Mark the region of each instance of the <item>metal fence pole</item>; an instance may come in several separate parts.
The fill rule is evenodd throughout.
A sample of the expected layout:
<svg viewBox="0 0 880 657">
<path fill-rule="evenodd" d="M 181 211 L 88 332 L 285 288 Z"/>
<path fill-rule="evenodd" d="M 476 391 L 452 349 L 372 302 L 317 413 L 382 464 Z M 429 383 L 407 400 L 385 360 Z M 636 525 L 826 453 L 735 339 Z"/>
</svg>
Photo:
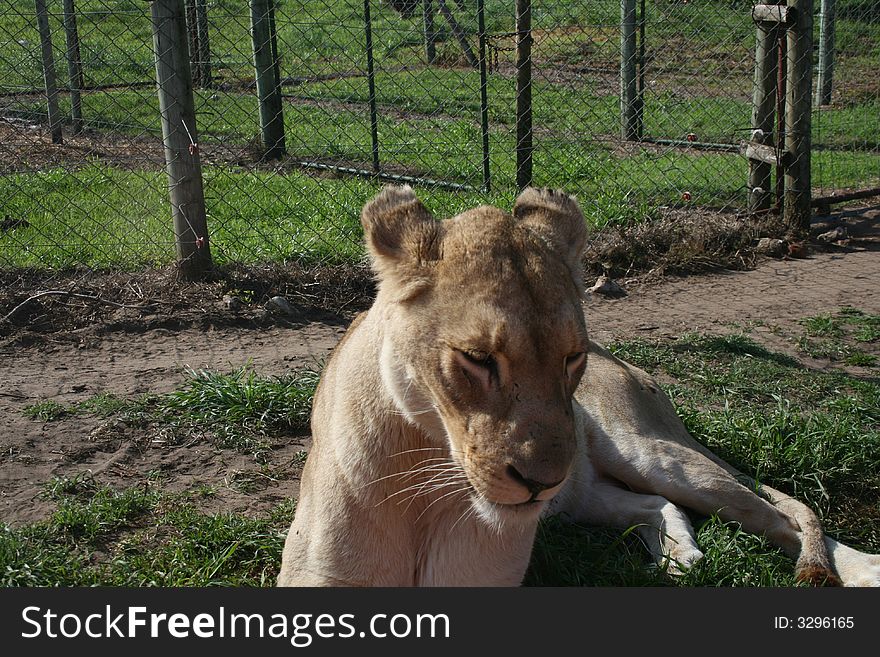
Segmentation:
<svg viewBox="0 0 880 657">
<path fill-rule="evenodd" d="M 374 172 L 379 173 L 380 169 L 378 132 L 378 119 L 376 97 L 372 34 L 372 24 L 370 10 L 370 0 L 364 0 L 364 23 L 368 81 L 368 98 L 370 118 L 372 167 Z"/>
<path fill-rule="evenodd" d="M 166 165 L 176 244 L 177 260 L 181 273 L 185 278 L 194 279 L 204 276 L 212 267 L 209 244 L 195 114 L 184 5 L 184 0 L 153 0 L 151 4 L 156 71 Z"/>
<path fill-rule="evenodd" d="M 194 86 L 198 87 L 202 86 L 200 63 L 198 57 L 198 33 L 196 23 L 196 17 L 195 0 L 185 0 L 185 6 L 187 27 L 188 43 L 192 78 Z"/>
<path fill-rule="evenodd" d="M 200 73 L 200 81 L 202 86 L 209 87 L 212 85 L 211 55 L 209 39 L 209 26 L 206 0 L 196 0 L 196 27 L 198 46 L 198 51 L 197 59 L 199 63 Z"/>
<path fill-rule="evenodd" d="M 795 11 L 794 22 L 790 25 L 787 35 L 787 48 L 785 140 L 787 159 L 785 163 L 785 186 L 783 208 L 784 221 L 790 229 L 800 233 L 809 232 L 811 210 L 811 136 L 813 15 L 813 0 L 788 0 L 788 6 Z"/>
<path fill-rule="evenodd" d="M 626 140 L 637 140 L 639 135 L 638 119 L 639 115 L 637 82 L 636 49 L 636 33 L 637 23 L 636 8 L 637 4 L 636 0 L 621 0 L 620 89 L 621 137 Z"/>
<path fill-rule="evenodd" d="M 432 0 L 423 0 L 423 12 L 424 32 L 426 59 L 428 64 L 434 64 L 436 57 L 436 49 L 435 42 L 436 34 L 434 24 L 434 12 Z"/>
<path fill-rule="evenodd" d="M 646 27 L 647 23 L 646 10 L 646 0 L 640 0 L 639 5 L 638 28 L 638 50 L 637 59 L 638 65 L 637 98 L 636 104 L 637 110 L 636 122 L 637 128 L 637 137 L 640 141 L 643 137 L 644 125 L 645 74 L 646 62 Z"/>
<path fill-rule="evenodd" d="M 81 62 L 81 55 L 76 18 L 76 12 L 74 0 L 63 0 L 63 20 L 66 38 L 66 53 L 71 103 L 72 134 L 78 134 L 82 131 L 83 123 L 81 100 L 81 90 L 84 85 Z"/>
<path fill-rule="evenodd" d="M 815 100 L 815 105 L 825 105 L 830 104 L 833 84 L 833 73 L 835 60 L 836 0 L 821 0 L 819 35 L 819 42 L 818 67 Z"/>
<path fill-rule="evenodd" d="M 45 0 L 35 0 L 35 7 L 37 23 L 41 46 L 42 63 L 48 111 L 48 117 L 52 142 L 56 144 L 63 143 L 62 121 L 58 105 L 58 94 L 51 36 Z"/>
<path fill-rule="evenodd" d="M 785 124 L 786 120 L 787 74 L 787 31 L 780 29 L 777 33 L 777 67 L 776 106 L 776 132 L 774 141 L 777 155 L 775 165 L 776 178 L 775 193 L 775 206 L 778 211 L 782 211 L 785 188 L 785 172 L 783 161 L 786 150 L 785 142 L 786 136 Z"/>
<path fill-rule="evenodd" d="M 487 49 L 485 19 L 485 0 L 477 0 L 478 35 L 479 39 L 480 100 L 481 110 L 480 114 L 481 128 L 482 152 L 483 186 L 485 191 L 489 192 L 491 187 L 490 166 L 489 122 L 488 111 L 488 87 L 487 64 Z"/>
<path fill-rule="evenodd" d="M 274 0 L 250 0 L 251 16 L 251 25 L 256 83 L 259 105 L 261 132 L 265 159 L 278 159 L 286 154 L 284 120 L 280 81 L 276 73 L 277 69 L 272 45 L 271 14 Z"/>
<path fill-rule="evenodd" d="M 532 93 L 532 71 L 531 48 L 532 43 L 531 24 L 532 0 L 516 0 L 515 6 L 516 56 L 515 62 L 516 74 L 516 184 L 520 190 L 532 184 L 533 172 Z"/>
</svg>

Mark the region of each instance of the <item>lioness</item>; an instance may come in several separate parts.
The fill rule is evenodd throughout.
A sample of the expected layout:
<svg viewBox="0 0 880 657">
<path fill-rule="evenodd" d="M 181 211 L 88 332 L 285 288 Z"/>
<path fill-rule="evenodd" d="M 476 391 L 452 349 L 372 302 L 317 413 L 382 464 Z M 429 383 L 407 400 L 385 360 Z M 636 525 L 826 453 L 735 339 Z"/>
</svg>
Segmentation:
<svg viewBox="0 0 880 657">
<path fill-rule="evenodd" d="M 304 468 L 298 507 L 286 541 L 278 583 L 282 585 L 404 586 L 408 585 L 481 586 L 520 584 L 529 562 L 537 524 L 543 514 L 560 514 L 577 522 L 637 528 L 657 562 L 676 573 L 702 557 L 683 507 L 741 523 L 747 531 L 763 534 L 797 560 L 797 575 L 807 581 L 880 586 L 880 557 L 861 553 L 826 537 L 815 514 L 795 499 L 747 478 L 696 442 L 687 432 L 668 399 L 649 376 L 589 341 L 582 306 L 581 256 L 587 235 L 585 221 L 575 199 L 557 191 L 528 189 L 518 197 L 511 214 L 485 205 L 438 223 L 407 187 L 388 187 L 362 209 L 362 222 L 379 289 L 371 309 L 356 319 L 328 362 L 315 396 L 312 419 L 313 445 Z"/>
</svg>

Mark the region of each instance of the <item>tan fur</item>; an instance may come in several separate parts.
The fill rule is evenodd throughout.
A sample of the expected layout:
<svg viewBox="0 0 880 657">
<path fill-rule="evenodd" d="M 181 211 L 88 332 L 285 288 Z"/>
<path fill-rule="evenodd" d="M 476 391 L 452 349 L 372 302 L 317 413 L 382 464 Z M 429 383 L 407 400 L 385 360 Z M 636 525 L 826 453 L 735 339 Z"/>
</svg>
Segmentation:
<svg viewBox="0 0 880 657">
<path fill-rule="evenodd" d="M 373 307 L 354 322 L 328 363 L 315 396 L 312 420 L 313 446 L 304 469 L 298 506 L 284 549 L 278 585 L 409 586 L 519 585 L 528 565 L 537 524 L 542 514 L 558 514 L 576 521 L 637 528 L 657 561 L 675 574 L 702 557 L 683 507 L 740 522 L 747 531 L 764 534 L 798 560 L 798 574 L 812 582 L 880 585 L 880 557 L 861 553 L 826 538 L 813 511 L 792 498 L 747 478 L 696 442 L 687 432 L 667 398 L 651 378 L 588 340 L 582 307 L 581 254 L 586 237 L 585 221 L 574 199 L 556 191 L 527 189 L 509 214 L 487 205 L 437 223 L 408 187 L 390 187 L 365 206 L 361 218 L 380 287 Z"/>
</svg>

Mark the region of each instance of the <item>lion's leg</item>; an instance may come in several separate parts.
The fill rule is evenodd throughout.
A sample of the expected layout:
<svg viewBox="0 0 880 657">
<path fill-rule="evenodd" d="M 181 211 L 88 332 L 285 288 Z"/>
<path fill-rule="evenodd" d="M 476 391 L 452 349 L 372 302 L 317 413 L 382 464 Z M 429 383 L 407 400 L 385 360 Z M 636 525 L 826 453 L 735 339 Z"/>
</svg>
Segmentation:
<svg viewBox="0 0 880 657">
<path fill-rule="evenodd" d="M 842 544 L 826 536 L 825 541 L 832 563 L 844 586 L 859 587 L 880 587 L 880 556 L 861 552 Z"/>
<path fill-rule="evenodd" d="M 833 571 L 823 539 L 824 535 L 817 517 L 808 507 L 787 495 L 766 486 L 757 486 L 753 480 L 737 472 L 716 458 L 711 459 L 683 442 L 633 437 L 628 445 L 641 444 L 641 448 L 634 450 L 626 464 L 609 463 L 608 473 L 634 489 L 652 492 L 684 507 L 705 515 L 717 514 L 722 520 L 738 522 L 745 531 L 766 537 L 797 560 L 796 572 L 799 580 L 815 583 L 835 583 Z M 607 471 L 599 464 L 600 471 Z"/>
<path fill-rule="evenodd" d="M 678 574 L 689 568 L 704 556 L 697 546 L 691 523 L 682 509 L 661 496 L 640 494 L 623 488 L 612 482 L 598 481 L 587 487 L 575 485 L 556 510 L 576 522 L 627 529 L 633 527 L 648 549 L 657 564 L 671 574 Z"/>
</svg>

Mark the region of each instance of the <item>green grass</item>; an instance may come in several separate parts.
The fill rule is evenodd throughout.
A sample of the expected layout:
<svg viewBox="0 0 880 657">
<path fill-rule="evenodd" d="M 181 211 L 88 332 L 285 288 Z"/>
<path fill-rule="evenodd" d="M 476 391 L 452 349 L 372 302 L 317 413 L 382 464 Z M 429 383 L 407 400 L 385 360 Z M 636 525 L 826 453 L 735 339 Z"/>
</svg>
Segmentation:
<svg viewBox="0 0 880 657">
<path fill-rule="evenodd" d="M 54 169 L 36 174 L 18 174 L 0 177 L 0 198 L 5 198 L 10 215 L 27 217 L 30 227 L 0 232 L 0 263 L 7 267 L 39 267 L 62 268 L 83 265 L 137 270 L 145 266 L 172 263 L 174 248 L 164 173 L 123 170 L 95 163 L 73 170 Z M 245 262 L 358 263 L 364 256 L 359 215 L 364 203 L 379 190 L 382 184 L 359 179 L 321 180 L 295 170 L 282 176 L 260 171 L 231 171 L 215 167 L 205 167 L 206 200 L 212 252 L 217 263 Z M 480 193 L 455 193 L 437 189 L 419 192 L 421 197 L 438 216 L 450 216 L 481 202 Z M 513 194 L 500 193 L 492 198 L 510 207 Z"/>
<path fill-rule="evenodd" d="M 844 307 L 834 314 L 825 314 L 803 319 L 804 333 L 797 339 L 797 347 L 803 353 L 813 358 L 840 361 L 850 366 L 872 367 L 876 365 L 878 356 L 876 347 L 871 346 L 880 339 L 880 315 L 872 315 L 853 308 Z M 875 353 L 866 353 L 865 348 L 873 348 Z"/>
<path fill-rule="evenodd" d="M 741 332 L 723 336 L 688 334 L 670 342 L 635 340 L 610 345 L 617 355 L 659 376 L 688 429 L 699 440 L 741 470 L 812 505 L 831 535 L 860 550 L 880 553 L 880 386 L 875 379 L 856 376 L 842 369 L 812 370 L 792 356 L 770 351 Z M 207 514 L 198 510 L 198 501 L 216 494 L 211 484 L 202 483 L 183 493 L 163 493 L 160 479 L 150 479 L 140 486 L 115 491 L 100 485 L 89 474 L 55 479 L 45 485 L 45 495 L 57 508 L 47 521 L 0 530 L 0 576 L 5 585 L 273 585 L 280 561 L 280 551 L 293 509 L 292 502 L 265 514 Z M 526 578 L 527 585 L 652 586 L 795 586 L 793 562 L 764 538 L 744 533 L 737 524 L 694 516 L 698 544 L 707 557 L 682 577 L 673 580 L 652 566 L 634 532 L 568 525 L 553 519 L 540 525 L 533 561 Z M 263 377 L 244 367 L 230 373 L 192 372 L 176 392 L 123 403 L 112 397 L 96 397 L 75 406 L 46 405 L 43 410 L 62 422 L 66 413 L 105 413 L 124 422 L 139 423 L 166 436 L 208 434 L 231 447 L 260 454 L 261 444 L 306 426 L 316 376 L 313 372 L 277 378 Z M 802 320 L 805 332 L 843 339 L 876 341 L 877 317 L 852 307 Z M 225 485 L 241 492 L 256 492 L 271 472 L 262 468 L 240 473 Z M 27 413 L 39 417 L 36 405 Z"/>
<path fill-rule="evenodd" d="M 189 372 L 180 388 L 161 395 L 147 395 L 128 401 L 105 393 L 74 404 L 62 404 L 53 400 L 44 400 L 28 406 L 23 411 L 26 417 L 43 422 L 59 421 L 74 415 L 117 419 L 121 424 L 145 429 L 152 434 L 161 432 L 164 443 L 173 446 L 195 436 L 209 436 L 217 446 L 253 454 L 259 461 L 267 453 L 272 439 L 308 428 L 312 399 L 319 375 L 316 369 L 306 369 L 275 377 L 260 376 L 251 367 L 241 367 L 226 373 L 203 370 Z"/>
<path fill-rule="evenodd" d="M 318 381 L 318 372 L 314 370 L 303 370 L 291 375 L 272 377 L 259 376 L 251 369 L 242 367 L 228 374 L 209 371 L 190 372 L 184 386 L 177 390 L 157 398 L 146 406 L 145 413 L 154 422 L 178 432 L 189 433 L 195 430 L 211 430 L 219 445 L 259 454 L 267 448 L 266 442 L 269 437 L 307 428 L 311 411 L 311 400 Z"/>
<path fill-rule="evenodd" d="M 95 488 L 85 495 L 61 493 L 56 511 L 47 520 L 16 529 L 0 524 L 0 586 L 269 586 L 274 584 L 285 534 L 293 511 L 293 503 L 284 503 L 266 517 L 252 518 L 230 513 L 205 514 L 198 511 L 186 494 L 165 495 L 147 486 L 115 491 L 105 487 Z"/>
<path fill-rule="evenodd" d="M 560 186 L 580 195 L 595 228 L 641 221 L 656 214 L 659 206 L 743 207 L 746 199 L 746 161 L 741 155 L 636 148 L 621 154 L 613 138 L 619 130 L 617 84 L 609 75 L 586 73 L 575 83 L 552 77 L 558 68 L 596 66 L 616 70 L 618 5 L 609 2 L 547 4 L 534 16 L 536 75 L 533 86 L 535 133 L 535 184 Z M 251 165 L 211 161 L 213 145 L 251 145 L 259 136 L 255 95 L 235 85 L 252 77 L 247 4 L 242 0 L 224 0 L 210 7 L 214 70 L 231 88 L 196 91 L 197 121 L 204 155 L 209 227 L 218 262 L 354 262 L 362 257 L 358 211 L 379 185 L 358 180 L 317 180 L 297 171 L 281 176 L 267 168 L 248 171 Z M 0 234 L 0 267 L 63 267 L 76 266 L 138 268 L 169 263 L 175 258 L 163 174 L 155 163 L 119 168 L 85 159 L 78 163 L 0 177 L 1 215 L 27 219 L 33 227 Z M 380 160 L 392 170 L 481 186 L 479 73 L 456 63 L 458 48 L 443 21 L 438 21 L 440 66 L 422 66 L 421 16 L 403 19 L 384 4 L 373 7 Z M 658 64 L 646 92 L 645 127 L 649 136 L 679 140 L 693 132 L 699 141 L 737 143 L 749 130 L 751 73 L 730 63 L 753 51 L 754 29 L 744 6 L 699 0 L 688 3 L 652 4 L 649 8 L 649 46 Z M 303 3 L 279 2 L 277 19 L 283 76 L 304 78 L 338 71 L 359 75 L 286 86 L 285 120 L 290 158 L 370 168 L 371 153 L 360 0 L 308 0 Z M 825 149 L 814 153 L 813 183 L 821 189 L 862 187 L 880 179 L 876 91 L 867 88 L 815 114 L 812 138 Z M 134 0 L 82 0 L 80 34 L 88 84 L 151 81 L 153 70 L 148 7 Z M 507 203 L 512 198 L 515 178 L 515 86 L 512 76 L 493 73 L 488 82 L 493 193 L 434 193 L 441 209 L 483 202 Z M 83 95 L 85 122 L 109 138 L 159 134 L 158 103 L 151 85 L 138 90 L 119 89 Z M 41 88 L 38 40 L 29 7 L 15 3 L 0 13 L 0 79 L 4 89 Z M 844 12 L 837 28 L 839 88 L 857 87 L 880 62 L 880 26 Z M 41 121 L 45 105 L 38 95 L 3 99 L 4 113 Z M 486 5 L 489 32 L 509 32 L 513 27 L 509 6 L 494 0 Z M 54 14 L 50 20 L 57 52 L 64 53 L 62 24 Z M 474 16 L 457 11 L 464 29 L 474 35 Z M 690 73 L 716 70 L 717 75 L 689 78 Z M 69 113 L 69 98 L 62 95 L 61 110 Z"/>
<path fill-rule="evenodd" d="M 48 422 L 55 421 L 71 415 L 92 415 L 105 418 L 111 416 L 128 407 L 127 402 L 111 394 L 103 393 L 73 404 L 62 404 L 53 400 L 43 400 L 27 406 L 23 411 L 26 417 L 36 420 Z"/>
</svg>

